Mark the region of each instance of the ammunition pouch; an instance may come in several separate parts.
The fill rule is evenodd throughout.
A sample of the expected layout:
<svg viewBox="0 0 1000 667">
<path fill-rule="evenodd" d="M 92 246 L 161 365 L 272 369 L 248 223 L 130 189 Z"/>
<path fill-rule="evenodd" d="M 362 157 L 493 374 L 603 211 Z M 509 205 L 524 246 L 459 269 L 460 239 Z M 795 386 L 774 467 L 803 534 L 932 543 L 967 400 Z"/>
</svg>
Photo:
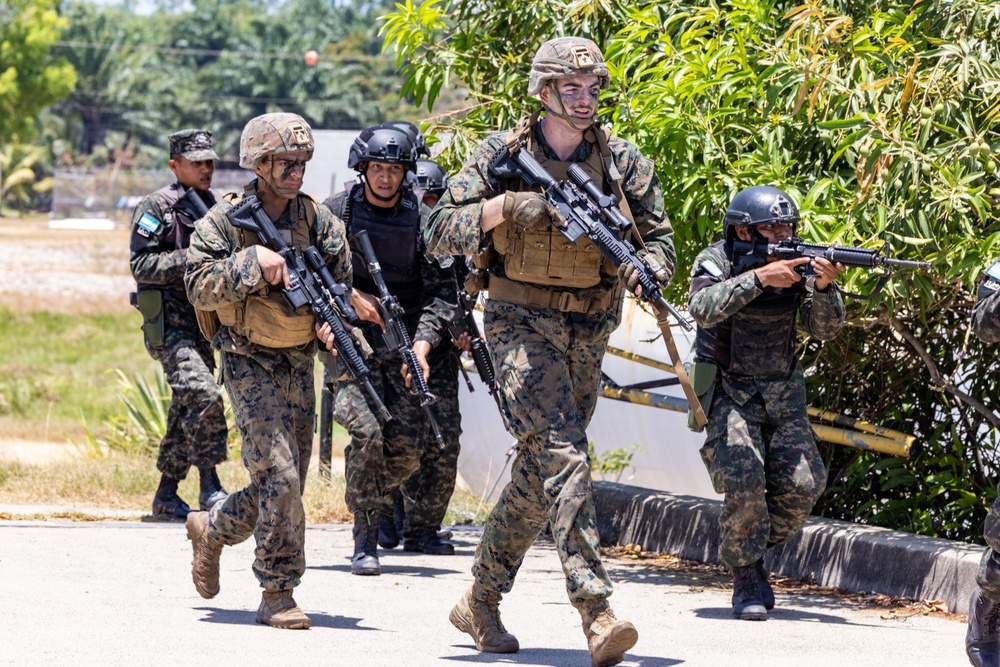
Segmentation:
<svg viewBox="0 0 1000 667">
<path fill-rule="evenodd" d="M 221 325 L 219 318 L 216 312 L 195 308 L 195 314 L 199 329 L 203 336 L 210 342 L 214 339 L 214 337 Z"/>
<path fill-rule="evenodd" d="M 160 348 L 164 345 L 165 329 L 165 319 L 163 311 L 163 292 L 155 289 L 148 289 L 130 293 L 130 303 L 139 310 L 143 317 L 142 329 L 146 343 L 151 348 Z"/>
<path fill-rule="evenodd" d="M 706 416 L 709 414 L 714 394 L 717 384 L 718 366 L 714 363 L 706 361 L 695 361 L 691 366 L 688 374 L 694 391 L 701 405 Z M 699 424 L 692 409 L 688 409 L 687 418 L 688 428 L 692 431 L 698 433 L 703 431 L 705 427 Z"/>
</svg>

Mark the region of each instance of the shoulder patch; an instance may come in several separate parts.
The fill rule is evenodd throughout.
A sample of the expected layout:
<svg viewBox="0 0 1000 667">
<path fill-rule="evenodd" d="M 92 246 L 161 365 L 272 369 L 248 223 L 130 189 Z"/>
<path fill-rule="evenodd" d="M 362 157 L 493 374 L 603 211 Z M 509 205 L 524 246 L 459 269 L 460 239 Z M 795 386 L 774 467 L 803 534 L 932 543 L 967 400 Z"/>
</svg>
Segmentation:
<svg viewBox="0 0 1000 667">
<path fill-rule="evenodd" d="M 714 278 L 720 278 L 724 275 L 722 270 L 714 261 L 707 259 L 700 263 L 700 268 Z"/>
<path fill-rule="evenodd" d="M 162 223 L 148 213 L 144 213 L 137 223 L 140 228 L 145 230 L 150 233 L 154 233 L 158 230 Z"/>
<path fill-rule="evenodd" d="M 988 268 L 985 273 L 986 273 L 987 279 L 991 279 L 996 282 L 1000 283 L 1000 261 L 997 261 Z"/>
</svg>

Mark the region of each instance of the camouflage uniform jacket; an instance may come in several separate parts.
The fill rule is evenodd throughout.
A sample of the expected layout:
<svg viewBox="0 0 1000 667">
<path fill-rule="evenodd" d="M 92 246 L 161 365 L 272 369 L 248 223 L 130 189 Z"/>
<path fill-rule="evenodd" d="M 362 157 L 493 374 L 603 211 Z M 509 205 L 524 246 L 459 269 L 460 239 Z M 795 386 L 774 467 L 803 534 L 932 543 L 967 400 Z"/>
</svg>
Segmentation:
<svg viewBox="0 0 1000 667">
<path fill-rule="evenodd" d="M 451 257 L 433 257 L 428 254 L 423 235 L 418 233 L 418 246 L 419 278 L 421 282 L 421 307 L 415 314 L 404 316 L 404 323 L 413 342 L 422 341 L 428 342 L 432 348 L 436 347 L 444 340 L 451 341 L 446 332 L 458 304 L 453 264 Z M 361 325 L 363 333 L 377 354 L 391 356 L 384 345 L 380 327 L 364 321 Z M 350 193 L 342 191 L 323 201 L 322 207 L 337 214 L 343 209 L 344 199 Z M 357 188 L 352 206 L 355 211 L 362 206 L 371 206 L 365 198 L 363 189 Z M 430 209 L 420 203 L 420 229 L 425 230 Z M 401 203 L 397 203 L 391 212 L 381 214 L 391 216 L 402 213 Z M 348 236 L 353 235 L 357 230 L 348 229 Z"/>
<path fill-rule="evenodd" d="M 223 200 L 197 223 L 187 254 L 187 268 L 184 279 L 188 297 L 197 308 L 212 311 L 223 305 L 242 301 L 255 291 L 279 288 L 267 284 L 263 279 L 257 256 L 256 246 L 242 248 L 239 230 L 230 225 L 226 214 L 234 206 Z M 326 263 L 334 279 L 351 288 L 351 259 L 343 223 L 324 207 L 319 205 L 310 237 Z M 213 347 L 256 359 L 270 373 L 280 360 L 276 355 L 284 355 L 293 366 L 311 362 L 316 352 L 315 342 L 296 348 L 274 349 L 252 343 L 226 326 L 221 326 L 213 341 Z M 274 225 L 279 230 L 292 228 L 298 219 L 297 207 L 308 199 L 301 195 L 292 201 Z"/>
<path fill-rule="evenodd" d="M 972 323 L 973 331 L 983 342 L 991 344 L 1000 342 L 1000 281 L 988 275 L 981 282 L 978 292 L 978 300 L 973 312 Z"/>
<path fill-rule="evenodd" d="M 185 270 L 187 249 L 197 215 L 193 207 L 183 197 L 187 188 L 178 181 L 147 196 L 137 206 L 132 214 L 130 245 L 130 267 L 139 289 L 160 289 L 164 294 L 165 325 L 199 335 L 194 309 L 186 297 L 183 279 Z M 211 208 L 211 203 L 206 201 L 206 206 Z"/>
<path fill-rule="evenodd" d="M 713 327 L 725 321 L 765 292 L 752 269 L 734 276 L 732 266 L 719 251 L 719 247 L 710 247 L 701 251 L 694 261 L 689 299 L 689 313 L 699 327 Z M 824 291 L 816 291 L 809 282 L 805 288 L 805 294 L 798 309 L 798 322 L 807 334 L 820 340 L 831 340 L 839 333 L 844 323 L 845 309 L 840 290 L 833 284 Z M 721 383 L 728 395 L 741 406 L 759 392 L 767 405 L 780 400 L 786 393 L 786 384 L 799 368 L 799 363 L 795 361 L 787 378 L 768 378 L 733 375 L 720 368 Z M 713 276 L 702 264 L 723 262 L 720 277 Z M 789 317 L 797 316 L 794 312 Z"/>
<path fill-rule="evenodd" d="M 453 177 L 448 179 L 448 187 L 430 216 L 426 236 L 429 250 L 436 255 L 473 255 L 490 247 L 492 231 L 483 233 L 480 221 L 484 201 L 504 192 L 502 184 L 489 172 L 489 168 L 505 144 L 507 132 L 500 132 L 490 136 L 475 150 L 470 161 Z M 609 147 L 616 167 L 622 176 L 621 185 L 638 231 L 649 252 L 655 255 L 672 277 L 675 263 L 672 227 L 664 215 L 663 192 L 652 161 L 642 155 L 636 146 L 613 135 L 609 140 Z M 596 147 L 584 139 L 567 161 L 582 163 Z M 612 287 L 606 279 L 596 288 L 558 288 L 584 298 Z M 534 128 L 536 144 L 552 159 L 559 159 L 546 141 L 539 122 Z M 502 263 L 490 268 L 491 274 L 503 276 Z"/>
</svg>

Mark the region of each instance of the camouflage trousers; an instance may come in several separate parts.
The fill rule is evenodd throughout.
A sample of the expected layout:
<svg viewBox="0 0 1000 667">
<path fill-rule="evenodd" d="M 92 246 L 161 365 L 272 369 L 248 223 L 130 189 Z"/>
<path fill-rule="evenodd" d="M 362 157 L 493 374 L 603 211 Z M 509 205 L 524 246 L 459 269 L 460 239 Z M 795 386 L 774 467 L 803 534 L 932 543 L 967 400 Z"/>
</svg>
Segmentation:
<svg viewBox="0 0 1000 667">
<path fill-rule="evenodd" d="M 236 423 L 242 437 L 242 461 L 250 475 L 250 484 L 214 506 L 210 514 L 210 535 L 227 545 L 237 544 L 253 535 L 256 542 L 253 570 L 264 590 L 272 592 L 296 587 L 305 569 L 304 545 L 305 523 L 302 495 L 310 459 L 315 425 L 315 395 L 312 360 L 295 368 L 278 352 L 273 368 L 266 369 L 254 358 L 222 351 L 221 359 L 225 386 L 232 402 Z"/>
<path fill-rule="evenodd" d="M 977 583 L 987 598 L 993 602 L 1000 602 L 1000 498 L 997 498 L 989 509 L 984 526 L 984 537 L 987 545 L 981 561 L 980 571 L 977 577 Z"/>
<path fill-rule="evenodd" d="M 427 429 L 426 414 L 417 397 L 411 394 L 400 374 L 402 362 L 399 356 L 385 351 L 368 357 L 372 384 L 393 418 L 387 422 L 370 406 L 367 392 L 356 381 L 345 379 L 336 381 L 333 418 L 348 431 L 351 441 L 345 450 L 346 476 L 345 501 L 350 512 L 376 512 L 391 515 L 393 507 L 392 496 L 402 483 L 419 469 L 425 449 L 438 449 L 437 444 L 424 434 Z M 431 381 L 435 380 L 435 372 L 432 365 Z M 444 434 L 445 425 L 438 420 Z"/>
<path fill-rule="evenodd" d="M 533 309 L 488 299 L 484 319 L 484 329 L 497 371 L 510 433 L 520 442 L 509 482 L 487 520 L 475 557 L 472 574 L 485 588 L 502 593 L 509 592 L 525 554 L 548 519 L 565 577 L 569 601 L 578 603 L 611 595 L 612 585 L 600 557 L 586 429 L 596 406 L 602 361 L 608 338 L 618 321 L 613 312 L 590 315 L 565 313 L 549 309 Z"/>
<path fill-rule="evenodd" d="M 213 353 L 209 343 L 203 340 L 198 332 L 193 333 L 175 329 L 167 329 L 161 348 L 147 348 L 151 356 L 162 364 L 172 395 L 167 417 L 166 432 L 160 443 L 156 468 L 166 476 L 184 480 L 191 466 L 200 467 L 214 466 L 226 460 L 228 432 L 221 393 L 213 375 L 215 364 Z"/>
<path fill-rule="evenodd" d="M 419 469 L 402 484 L 404 503 L 404 537 L 415 537 L 428 530 L 437 530 L 443 521 L 455 486 L 460 445 L 461 423 L 458 399 L 459 379 L 457 350 L 446 339 L 427 356 L 430 369 L 428 382 L 429 390 L 438 398 L 432 408 L 445 444 L 444 450 L 435 444 L 428 425 L 424 432 L 425 444 L 419 462 Z"/>
<path fill-rule="evenodd" d="M 786 541 L 801 528 L 825 487 L 826 471 L 818 451 L 806 410 L 805 389 L 800 373 L 792 377 L 781 400 L 772 401 L 766 406 L 761 394 L 757 393 L 742 405 L 733 400 L 722 386 L 717 387 L 714 401 L 709 413 L 706 444 L 701 448 L 701 455 L 717 492 L 725 495 L 719 523 L 721 531 L 720 558 L 731 568 L 752 564 L 764 556 L 768 547 Z"/>
</svg>

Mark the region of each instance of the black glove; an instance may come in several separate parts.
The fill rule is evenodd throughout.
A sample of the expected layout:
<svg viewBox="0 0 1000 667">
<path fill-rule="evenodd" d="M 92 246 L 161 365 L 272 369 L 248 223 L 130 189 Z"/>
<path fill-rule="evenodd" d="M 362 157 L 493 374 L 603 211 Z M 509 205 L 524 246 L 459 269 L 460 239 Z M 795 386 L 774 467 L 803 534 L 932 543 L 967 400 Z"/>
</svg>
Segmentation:
<svg viewBox="0 0 1000 667">
<path fill-rule="evenodd" d="M 561 225 L 565 223 L 559 211 L 547 201 L 543 194 L 530 191 L 507 192 L 504 197 L 502 211 L 504 221 L 529 229 L 543 230 L 553 225 Z"/>
</svg>

